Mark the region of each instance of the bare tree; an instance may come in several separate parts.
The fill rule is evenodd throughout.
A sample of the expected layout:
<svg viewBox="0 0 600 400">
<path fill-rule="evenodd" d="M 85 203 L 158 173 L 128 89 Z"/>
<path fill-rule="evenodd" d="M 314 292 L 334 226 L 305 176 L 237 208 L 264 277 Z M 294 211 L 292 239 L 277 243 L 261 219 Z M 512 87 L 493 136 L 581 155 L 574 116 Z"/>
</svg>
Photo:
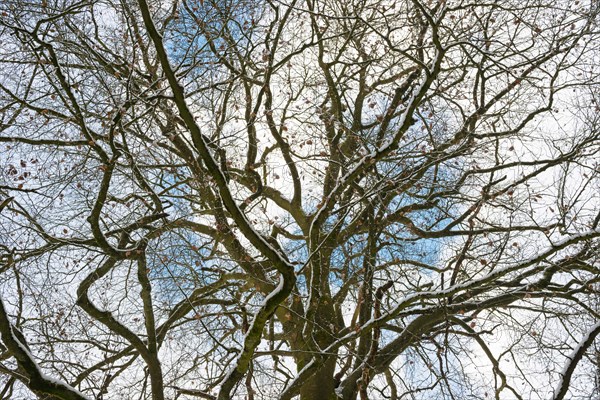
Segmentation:
<svg viewBox="0 0 600 400">
<path fill-rule="evenodd" d="M 4 0 L 0 6 L 0 230 L 0 397 L 54 399 L 370 399 L 593 398 L 598 376 L 600 199 L 600 105 L 598 5 L 595 1 L 325 0 L 164 0 Z"/>
</svg>

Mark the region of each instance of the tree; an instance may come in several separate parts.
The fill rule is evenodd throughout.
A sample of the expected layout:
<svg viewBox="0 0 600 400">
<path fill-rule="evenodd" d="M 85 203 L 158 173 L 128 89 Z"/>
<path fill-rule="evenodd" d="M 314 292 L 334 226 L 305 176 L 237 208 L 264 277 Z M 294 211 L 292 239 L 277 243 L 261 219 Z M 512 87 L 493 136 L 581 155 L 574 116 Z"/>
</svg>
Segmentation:
<svg viewBox="0 0 600 400">
<path fill-rule="evenodd" d="M 492 398 L 592 398 L 600 361 L 597 356 L 600 224 L 598 3 L 560 0 L 442 1 L 242 0 L 123 1 L 109 0 L 5 0 L 0 7 L 1 72 L 0 311 L 2 398 L 80 399 L 183 398 L 311 399 Z"/>
</svg>

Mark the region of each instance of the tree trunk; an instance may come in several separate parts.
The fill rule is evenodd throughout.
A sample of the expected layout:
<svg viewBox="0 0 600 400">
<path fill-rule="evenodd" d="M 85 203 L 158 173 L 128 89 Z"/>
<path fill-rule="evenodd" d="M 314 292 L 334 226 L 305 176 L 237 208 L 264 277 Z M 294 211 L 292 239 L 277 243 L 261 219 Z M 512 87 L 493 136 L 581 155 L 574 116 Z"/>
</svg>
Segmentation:
<svg viewBox="0 0 600 400">
<path fill-rule="evenodd" d="M 336 382 L 334 377 L 337 357 L 331 354 L 323 366 L 302 386 L 300 400 L 332 400 L 337 398 L 334 391 Z M 334 335 L 336 316 L 332 301 L 329 293 L 326 293 L 319 303 L 315 317 L 314 331 L 310 333 L 311 338 L 304 338 L 307 343 L 311 339 L 316 342 L 321 349 L 325 348 L 332 343 L 334 339 Z"/>
<path fill-rule="evenodd" d="M 336 362 L 336 357 L 331 357 L 318 372 L 313 375 L 303 386 L 300 393 L 300 400 L 333 400 L 337 399 L 334 391 L 335 389 L 335 381 L 334 377 Z"/>
</svg>

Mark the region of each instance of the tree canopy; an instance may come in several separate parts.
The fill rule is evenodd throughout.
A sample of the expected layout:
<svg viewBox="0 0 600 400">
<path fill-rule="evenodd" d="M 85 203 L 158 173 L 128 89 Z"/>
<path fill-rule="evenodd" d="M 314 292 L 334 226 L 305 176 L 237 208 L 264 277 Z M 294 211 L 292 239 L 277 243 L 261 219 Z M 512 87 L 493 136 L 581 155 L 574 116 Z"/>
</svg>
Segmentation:
<svg viewBox="0 0 600 400">
<path fill-rule="evenodd" d="M 599 6 L 596 1 L 542 0 L 285 0 L 3 0 L 0 13 L 0 398 L 80 399 L 392 399 L 591 399 L 600 392 L 600 191 L 600 53 Z"/>
</svg>

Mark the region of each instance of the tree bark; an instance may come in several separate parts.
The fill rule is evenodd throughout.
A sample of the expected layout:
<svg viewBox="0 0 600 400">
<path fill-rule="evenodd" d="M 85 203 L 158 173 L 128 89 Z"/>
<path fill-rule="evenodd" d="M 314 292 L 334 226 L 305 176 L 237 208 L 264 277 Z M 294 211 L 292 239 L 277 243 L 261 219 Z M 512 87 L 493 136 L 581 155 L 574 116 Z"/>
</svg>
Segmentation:
<svg viewBox="0 0 600 400">
<path fill-rule="evenodd" d="M 300 394 L 300 400 L 333 400 L 337 399 L 335 392 L 335 381 L 334 377 L 336 362 L 336 357 L 332 357 L 327 360 L 322 368 L 308 380 L 302 388 Z"/>
</svg>

